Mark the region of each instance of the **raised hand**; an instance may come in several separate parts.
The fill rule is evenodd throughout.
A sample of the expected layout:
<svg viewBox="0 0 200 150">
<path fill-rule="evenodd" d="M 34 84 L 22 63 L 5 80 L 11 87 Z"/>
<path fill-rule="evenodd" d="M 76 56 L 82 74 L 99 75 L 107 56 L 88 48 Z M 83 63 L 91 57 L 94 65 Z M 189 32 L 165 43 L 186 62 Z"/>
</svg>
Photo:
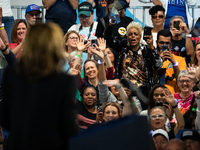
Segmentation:
<svg viewBox="0 0 200 150">
<path fill-rule="evenodd" d="M 4 50 L 6 47 L 6 46 L 0 37 L 0 50 Z"/>
<path fill-rule="evenodd" d="M 159 0 L 153 0 L 153 4 L 156 5 L 161 5 L 162 7 L 162 2 Z"/>
<path fill-rule="evenodd" d="M 103 114 L 102 110 L 98 110 L 97 112 L 96 119 L 96 123 L 102 123 L 103 119 Z"/>
<path fill-rule="evenodd" d="M 167 116 L 171 121 L 173 117 L 173 112 L 172 108 L 170 104 L 163 104 L 164 107 L 163 107 L 165 110 Z"/>
<path fill-rule="evenodd" d="M 195 93 L 195 98 L 198 99 L 200 99 L 200 91 L 195 91 L 194 95 Z"/>
<path fill-rule="evenodd" d="M 153 38 L 151 34 L 151 36 L 147 35 L 144 36 L 149 38 L 145 40 L 147 44 L 149 49 L 154 50 L 153 42 Z"/>
<path fill-rule="evenodd" d="M 81 41 L 77 42 L 77 47 L 78 51 L 84 51 L 86 47 L 86 45 L 84 45 L 84 37 L 82 36 L 81 35 L 80 40 Z"/>
<path fill-rule="evenodd" d="M 81 65 L 77 64 L 75 67 L 70 69 L 69 74 L 72 75 L 76 75 L 80 74 Z"/>
<path fill-rule="evenodd" d="M 99 38 L 97 39 L 98 43 L 99 46 L 98 46 L 100 50 L 104 52 L 106 48 L 106 40 L 103 38 Z"/>
<path fill-rule="evenodd" d="M 184 75 L 184 76 L 189 78 L 195 82 L 196 83 L 199 79 L 197 77 L 197 71 L 199 68 L 200 67 L 195 67 L 193 63 L 191 67 L 190 63 L 188 68 L 187 66 L 188 75 Z"/>
<path fill-rule="evenodd" d="M 92 48 L 90 49 L 92 53 L 98 55 L 101 61 L 103 62 L 104 60 L 104 54 L 99 47 L 95 44 L 96 48 Z"/>
<path fill-rule="evenodd" d="M 172 106 L 175 106 L 177 104 L 175 100 L 174 95 L 166 88 L 167 89 L 163 89 L 163 90 L 165 97 L 166 101 Z"/>
</svg>

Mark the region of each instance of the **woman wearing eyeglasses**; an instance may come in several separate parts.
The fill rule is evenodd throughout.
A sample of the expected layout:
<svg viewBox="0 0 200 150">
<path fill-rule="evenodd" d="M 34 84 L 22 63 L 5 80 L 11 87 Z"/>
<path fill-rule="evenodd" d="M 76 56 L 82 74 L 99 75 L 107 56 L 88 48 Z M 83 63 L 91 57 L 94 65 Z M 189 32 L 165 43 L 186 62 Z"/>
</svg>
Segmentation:
<svg viewBox="0 0 200 150">
<path fill-rule="evenodd" d="M 69 31 L 65 34 L 64 39 L 66 47 L 66 51 L 65 54 L 68 59 L 70 53 L 74 51 L 78 51 L 79 53 L 78 57 L 79 56 L 82 57 L 83 65 L 84 63 L 88 58 L 88 53 L 83 52 L 83 49 L 84 51 L 86 46 L 87 48 L 87 45 L 91 44 L 89 43 L 84 45 L 84 43 L 81 43 L 80 40 L 81 38 L 79 34 L 74 30 L 70 30 L 72 31 Z M 64 67 L 64 71 L 65 69 L 68 73 L 70 71 L 70 67 L 68 63 L 67 62 L 65 66 Z M 79 48 L 78 50 L 78 46 L 79 46 L 83 47 L 81 49 Z M 83 66 L 82 67 L 83 69 Z"/>
<path fill-rule="evenodd" d="M 190 104 L 193 98 L 194 94 L 194 91 L 193 93 L 192 89 L 194 86 L 195 85 L 193 81 L 189 78 L 184 75 L 188 75 L 188 71 L 187 70 L 183 70 L 179 72 L 178 79 L 177 84 L 180 90 L 180 93 L 175 93 L 174 96 L 178 101 L 179 105 L 179 109 L 183 115 L 189 110 L 191 105 Z"/>
<path fill-rule="evenodd" d="M 169 136 L 170 139 L 175 138 L 175 136 L 178 132 L 179 129 L 183 129 L 185 124 L 184 121 L 183 117 L 177 106 L 176 100 L 175 99 L 173 95 L 168 89 L 163 89 L 166 101 L 167 102 L 171 105 L 175 114 L 177 122 L 176 126 L 172 130 L 168 132 Z M 157 106 L 153 108 L 149 111 L 149 113 L 150 123 L 153 131 L 158 130 L 156 129 L 161 129 L 166 130 L 165 123 L 167 120 L 167 116 L 165 110 L 161 107 Z"/>
</svg>

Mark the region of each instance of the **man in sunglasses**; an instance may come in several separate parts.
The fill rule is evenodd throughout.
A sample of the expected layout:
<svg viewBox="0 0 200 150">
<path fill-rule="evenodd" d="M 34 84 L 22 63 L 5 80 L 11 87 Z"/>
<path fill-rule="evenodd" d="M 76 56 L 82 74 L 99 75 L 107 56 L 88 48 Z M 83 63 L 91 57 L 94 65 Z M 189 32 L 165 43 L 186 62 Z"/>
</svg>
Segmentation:
<svg viewBox="0 0 200 150">
<path fill-rule="evenodd" d="M 32 5 L 28 5 L 26 9 L 25 17 L 27 21 L 30 26 L 35 25 L 36 21 L 37 20 L 35 19 L 40 17 L 41 10 L 40 12 L 40 7 L 39 6 L 35 4 L 30 4 Z"/>
<path fill-rule="evenodd" d="M 172 35 L 170 31 L 166 30 L 161 30 L 158 32 L 157 39 L 157 49 L 158 53 L 162 59 L 164 65 L 161 67 L 166 69 L 165 78 L 165 85 L 172 93 L 173 94 L 179 92 L 179 89 L 177 85 L 177 81 L 178 75 L 181 70 L 186 70 L 186 63 L 184 58 L 179 56 L 174 55 L 171 51 L 172 39 Z"/>
<path fill-rule="evenodd" d="M 190 37 L 190 33 L 188 28 L 185 22 L 185 19 L 181 16 L 175 16 L 170 19 L 170 31 L 172 34 L 172 53 L 178 56 L 181 56 L 185 58 L 187 64 L 190 63 L 190 58 L 194 51 L 193 45 L 192 41 Z M 185 35 L 184 39 L 183 37 L 183 32 Z"/>
</svg>

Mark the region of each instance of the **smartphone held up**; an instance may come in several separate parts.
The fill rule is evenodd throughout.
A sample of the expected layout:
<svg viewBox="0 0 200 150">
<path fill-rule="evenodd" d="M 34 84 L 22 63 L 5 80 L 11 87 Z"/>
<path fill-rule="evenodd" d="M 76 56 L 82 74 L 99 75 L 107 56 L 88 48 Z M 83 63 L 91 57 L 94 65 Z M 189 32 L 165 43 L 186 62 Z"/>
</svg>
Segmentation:
<svg viewBox="0 0 200 150">
<path fill-rule="evenodd" d="M 152 28 L 150 27 L 145 26 L 144 28 L 143 39 L 143 40 L 147 41 L 146 40 L 150 38 L 145 36 L 151 36 Z"/>
</svg>

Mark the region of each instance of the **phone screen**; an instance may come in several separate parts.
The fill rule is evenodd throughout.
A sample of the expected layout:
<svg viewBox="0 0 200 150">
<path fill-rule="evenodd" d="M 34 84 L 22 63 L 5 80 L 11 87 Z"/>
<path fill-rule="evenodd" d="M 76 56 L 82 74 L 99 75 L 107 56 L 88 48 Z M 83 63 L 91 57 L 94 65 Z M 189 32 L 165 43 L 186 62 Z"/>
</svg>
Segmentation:
<svg viewBox="0 0 200 150">
<path fill-rule="evenodd" d="M 150 27 L 144 27 L 144 30 L 143 39 L 146 40 L 150 38 L 144 36 L 147 36 L 145 35 L 151 36 L 151 34 L 152 28 Z"/>
<path fill-rule="evenodd" d="M 174 21 L 173 25 L 175 29 L 176 28 L 178 30 L 180 30 L 179 23 L 180 25 L 180 21 Z"/>
<path fill-rule="evenodd" d="M 167 49 L 168 51 L 168 45 L 164 45 L 160 47 L 162 47 L 162 52 L 166 50 Z"/>
<path fill-rule="evenodd" d="M 150 2 L 153 2 L 153 0 L 150 0 Z"/>
<path fill-rule="evenodd" d="M 92 47 L 96 47 L 95 44 L 97 45 L 97 39 L 92 39 L 91 41 L 91 45 Z"/>
</svg>

